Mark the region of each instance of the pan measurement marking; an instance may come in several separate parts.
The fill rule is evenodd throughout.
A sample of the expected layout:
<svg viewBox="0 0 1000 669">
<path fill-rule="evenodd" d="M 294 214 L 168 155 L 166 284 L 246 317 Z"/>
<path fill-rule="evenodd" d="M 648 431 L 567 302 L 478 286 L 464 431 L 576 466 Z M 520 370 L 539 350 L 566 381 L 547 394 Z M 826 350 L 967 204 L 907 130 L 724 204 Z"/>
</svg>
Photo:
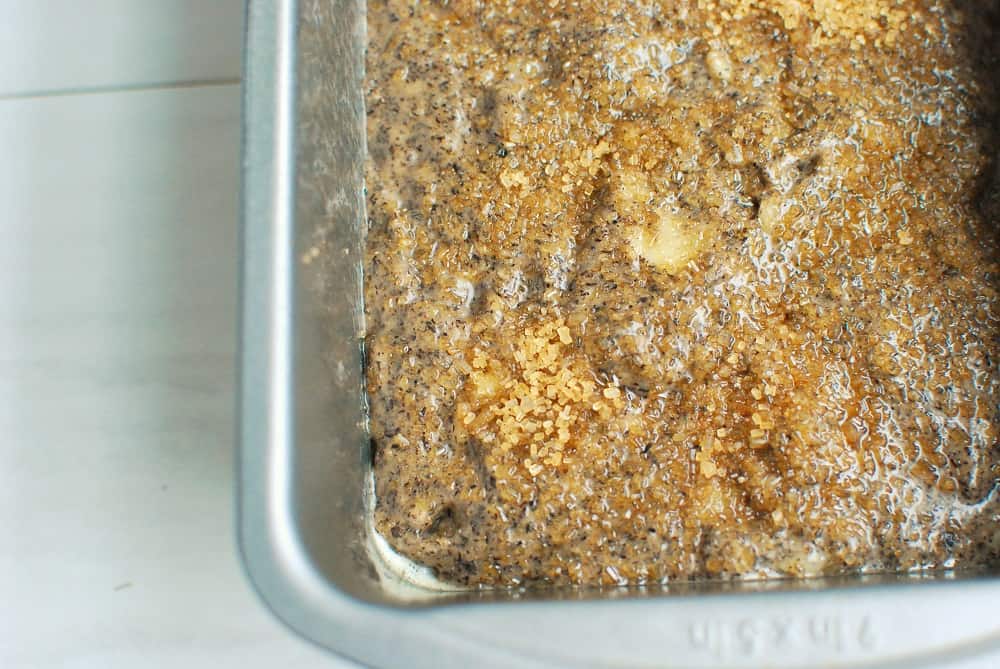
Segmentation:
<svg viewBox="0 0 1000 669">
<path fill-rule="evenodd" d="M 878 647 L 878 635 L 870 615 L 850 616 L 829 614 L 808 616 L 801 618 L 777 617 L 770 618 L 750 617 L 735 619 L 704 619 L 690 622 L 688 628 L 688 641 L 691 649 L 720 659 L 733 656 L 746 657 L 768 655 L 779 651 L 812 650 L 840 654 L 873 651 Z"/>
</svg>

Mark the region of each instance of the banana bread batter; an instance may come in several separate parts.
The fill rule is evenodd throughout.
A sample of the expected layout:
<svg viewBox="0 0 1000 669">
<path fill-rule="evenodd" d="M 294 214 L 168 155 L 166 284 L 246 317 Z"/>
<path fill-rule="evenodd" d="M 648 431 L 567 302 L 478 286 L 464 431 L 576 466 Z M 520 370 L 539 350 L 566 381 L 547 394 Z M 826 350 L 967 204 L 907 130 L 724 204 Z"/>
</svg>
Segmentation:
<svg viewBox="0 0 1000 669">
<path fill-rule="evenodd" d="M 473 586 L 638 584 L 707 577 L 750 578 L 994 566 L 1000 556 L 997 218 L 1000 213 L 997 131 L 997 0 L 369 0 L 368 104 L 367 370 L 376 493 L 375 526 L 394 549 L 454 583 Z"/>
</svg>

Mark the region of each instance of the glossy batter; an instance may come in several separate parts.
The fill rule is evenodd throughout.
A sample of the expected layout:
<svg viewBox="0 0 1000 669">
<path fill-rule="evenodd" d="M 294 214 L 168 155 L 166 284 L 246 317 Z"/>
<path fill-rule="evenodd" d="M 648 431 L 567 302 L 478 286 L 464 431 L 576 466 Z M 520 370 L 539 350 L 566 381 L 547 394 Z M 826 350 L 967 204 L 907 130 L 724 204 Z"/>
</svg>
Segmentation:
<svg viewBox="0 0 1000 669">
<path fill-rule="evenodd" d="M 650 583 L 713 576 L 746 578 L 995 565 L 1000 555 L 997 218 L 1000 208 L 997 143 L 997 2 L 940 0 L 415 1 L 369 0 L 368 101 L 367 371 L 376 489 L 375 526 L 395 549 L 452 582 L 469 585 Z"/>
</svg>

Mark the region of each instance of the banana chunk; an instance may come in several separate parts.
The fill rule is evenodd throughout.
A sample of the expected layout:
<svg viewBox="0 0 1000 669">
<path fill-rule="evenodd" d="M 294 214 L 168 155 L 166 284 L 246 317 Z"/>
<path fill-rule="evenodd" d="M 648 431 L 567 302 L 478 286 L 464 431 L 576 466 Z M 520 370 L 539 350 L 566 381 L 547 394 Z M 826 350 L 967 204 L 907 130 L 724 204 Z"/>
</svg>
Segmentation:
<svg viewBox="0 0 1000 669">
<path fill-rule="evenodd" d="M 669 273 L 677 273 L 699 254 L 703 246 L 703 232 L 699 226 L 681 216 L 666 210 L 659 210 L 656 215 L 654 223 L 650 226 L 641 227 L 634 231 L 631 241 L 635 253 L 650 264 Z"/>
</svg>

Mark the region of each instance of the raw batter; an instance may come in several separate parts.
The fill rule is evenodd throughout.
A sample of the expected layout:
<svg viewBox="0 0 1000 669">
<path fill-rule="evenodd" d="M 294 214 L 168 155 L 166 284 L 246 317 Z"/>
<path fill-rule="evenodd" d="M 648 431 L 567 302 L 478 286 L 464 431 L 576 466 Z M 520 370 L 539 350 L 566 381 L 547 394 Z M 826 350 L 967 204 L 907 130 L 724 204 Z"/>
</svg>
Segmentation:
<svg viewBox="0 0 1000 669">
<path fill-rule="evenodd" d="M 395 549 L 455 583 L 473 585 L 649 583 L 710 576 L 756 577 L 996 565 L 1000 554 L 997 241 L 1000 183 L 997 168 L 997 1 L 908 0 L 446 1 L 369 0 L 368 105 L 367 371 L 377 499 L 375 526 Z"/>
</svg>

